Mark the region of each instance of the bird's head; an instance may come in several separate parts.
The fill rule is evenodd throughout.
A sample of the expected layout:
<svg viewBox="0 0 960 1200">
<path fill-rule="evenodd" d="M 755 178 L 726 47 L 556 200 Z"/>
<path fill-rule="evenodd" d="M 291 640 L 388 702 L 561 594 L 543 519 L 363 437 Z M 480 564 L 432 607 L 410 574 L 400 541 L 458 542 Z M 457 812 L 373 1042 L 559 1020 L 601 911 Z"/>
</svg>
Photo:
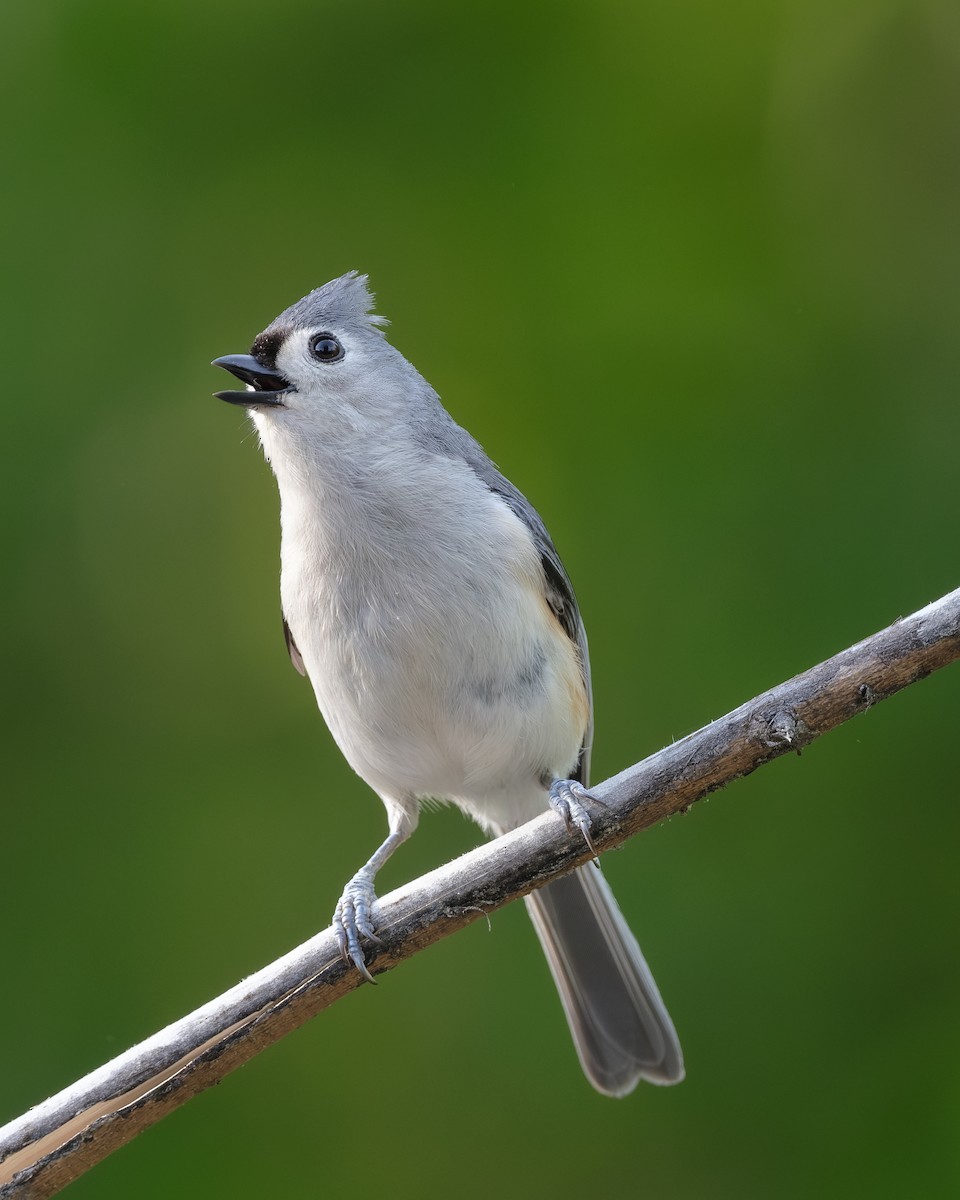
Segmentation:
<svg viewBox="0 0 960 1200">
<path fill-rule="evenodd" d="M 226 355 L 213 361 L 245 383 L 245 389 L 215 392 L 217 398 L 249 409 L 262 435 L 275 425 L 284 425 L 290 431 L 331 430 L 340 425 L 360 426 L 389 416 L 391 400 L 410 395 L 410 366 L 385 340 L 380 328 L 387 320 L 372 313 L 373 301 L 365 276 L 353 271 L 316 289 L 279 315 L 254 341 L 249 354 Z"/>
</svg>

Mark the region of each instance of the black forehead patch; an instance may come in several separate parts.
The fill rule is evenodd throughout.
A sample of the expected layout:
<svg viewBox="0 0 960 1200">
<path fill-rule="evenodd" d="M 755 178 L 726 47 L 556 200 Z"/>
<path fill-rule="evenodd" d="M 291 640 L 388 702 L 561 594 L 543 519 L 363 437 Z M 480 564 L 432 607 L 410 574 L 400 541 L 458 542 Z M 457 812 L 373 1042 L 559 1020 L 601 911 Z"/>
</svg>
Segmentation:
<svg viewBox="0 0 960 1200">
<path fill-rule="evenodd" d="M 277 356 L 285 336 L 278 331 L 265 331 L 256 338 L 251 348 L 251 355 L 264 367 L 271 370 L 275 370 Z"/>
</svg>

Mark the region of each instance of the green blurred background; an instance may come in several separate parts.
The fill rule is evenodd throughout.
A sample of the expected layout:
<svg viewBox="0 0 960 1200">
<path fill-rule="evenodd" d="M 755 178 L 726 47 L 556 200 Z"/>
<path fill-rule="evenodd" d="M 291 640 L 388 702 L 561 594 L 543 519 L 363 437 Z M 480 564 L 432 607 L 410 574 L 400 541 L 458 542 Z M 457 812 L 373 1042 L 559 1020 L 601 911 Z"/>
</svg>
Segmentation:
<svg viewBox="0 0 960 1200">
<path fill-rule="evenodd" d="M 10 1118 L 325 926 L 342 884 L 384 834 L 381 804 L 341 761 L 283 647 L 278 613 L 276 491 L 242 414 L 215 401 L 214 355 L 245 350 L 258 329 L 308 289 L 352 267 L 368 271 L 397 344 L 545 515 L 575 581 L 591 638 L 597 711 L 595 778 L 602 778 L 957 585 L 960 9 L 953 0 L 784 0 L 444 4 L 59 1 L 8 10 L 3 80 L 4 402 L 3 830 L 0 1120 Z M 664 1197 L 955 1196 L 960 1185 L 960 1060 L 956 761 L 960 673 L 949 670 L 609 856 L 605 867 L 649 956 L 686 1047 L 688 1082 L 612 1103 L 584 1084 L 526 915 L 515 905 L 364 989 L 136 1141 L 72 1187 L 74 1197 L 391 1195 Z M 384 891 L 475 844 L 481 835 L 455 812 L 432 814 L 380 879 Z"/>
</svg>

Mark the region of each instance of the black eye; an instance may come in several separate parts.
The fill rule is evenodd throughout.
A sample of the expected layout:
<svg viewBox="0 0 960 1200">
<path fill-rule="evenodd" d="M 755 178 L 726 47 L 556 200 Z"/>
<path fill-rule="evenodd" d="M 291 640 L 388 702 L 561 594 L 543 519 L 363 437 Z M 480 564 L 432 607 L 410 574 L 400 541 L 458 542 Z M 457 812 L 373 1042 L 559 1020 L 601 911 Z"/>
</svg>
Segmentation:
<svg viewBox="0 0 960 1200">
<path fill-rule="evenodd" d="M 310 343 L 311 354 L 319 361 L 325 363 L 330 363 L 338 361 L 344 357 L 344 350 L 338 340 L 328 333 L 322 333 L 315 336 Z"/>
</svg>

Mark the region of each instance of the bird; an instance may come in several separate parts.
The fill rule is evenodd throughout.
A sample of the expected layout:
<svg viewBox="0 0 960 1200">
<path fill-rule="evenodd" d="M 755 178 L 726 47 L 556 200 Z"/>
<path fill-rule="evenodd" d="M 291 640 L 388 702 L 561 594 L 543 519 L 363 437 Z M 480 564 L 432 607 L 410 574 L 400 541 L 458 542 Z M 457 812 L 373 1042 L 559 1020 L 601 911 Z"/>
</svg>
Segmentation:
<svg viewBox="0 0 960 1200">
<path fill-rule="evenodd" d="M 388 836 L 344 887 L 332 921 L 342 957 L 372 982 L 363 946 L 377 944 L 375 875 L 415 829 L 421 809 L 432 801 L 452 803 L 494 838 L 551 809 L 589 843 L 591 797 L 588 776 L 594 715 L 587 639 L 572 585 L 541 516 L 443 406 L 437 393 L 386 336 L 366 275 L 353 270 L 311 291 L 275 318 L 254 340 L 250 351 L 213 360 L 245 386 L 213 394 L 248 411 L 276 480 L 280 499 L 282 616 L 286 647 L 295 668 L 309 679 L 328 729 L 351 767 L 378 794 L 386 809 Z M 524 897 L 556 984 L 580 1062 L 588 1081 L 603 1095 L 625 1096 L 642 1080 L 673 1085 L 685 1077 L 680 1042 L 650 970 L 598 864 L 588 864 Z"/>
</svg>

